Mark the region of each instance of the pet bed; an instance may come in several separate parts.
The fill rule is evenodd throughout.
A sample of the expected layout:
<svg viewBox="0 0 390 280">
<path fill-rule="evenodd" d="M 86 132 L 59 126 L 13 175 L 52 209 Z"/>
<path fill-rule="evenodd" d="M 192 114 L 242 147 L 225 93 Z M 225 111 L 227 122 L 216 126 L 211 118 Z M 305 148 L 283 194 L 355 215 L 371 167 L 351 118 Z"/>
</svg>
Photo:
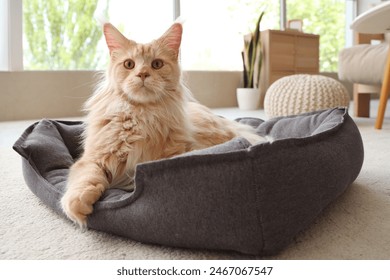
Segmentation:
<svg viewBox="0 0 390 280">
<path fill-rule="evenodd" d="M 139 164 L 136 169 L 136 189 L 132 192 L 115 189 L 107 190 L 99 201 L 95 203 L 93 214 L 88 217 L 87 227 L 130 238 L 142 242 L 189 248 L 200 248 L 237 251 L 245 254 L 266 255 L 275 254 L 289 244 L 297 234 L 308 227 L 327 205 L 336 199 L 358 177 L 363 161 L 363 147 L 360 134 L 355 124 L 343 107 L 295 116 L 282 117 L 264 121 L 252 118 L 242 118 L 237 121 L 255 126 L 258 134 L 272 136 L 275 141 L 251 146 L 244 138 L 238 138 L 217 146 L 168 159 Z M 22 157 L 24 177 L 29 188 L 46 204 L 62 215 L 59 201 L 65 189 L 69 167 L 81 153 L 80 136 L 83 130 L 82 122 L 43 120 L 28 127 L 13 147 Z"/>
</svg>

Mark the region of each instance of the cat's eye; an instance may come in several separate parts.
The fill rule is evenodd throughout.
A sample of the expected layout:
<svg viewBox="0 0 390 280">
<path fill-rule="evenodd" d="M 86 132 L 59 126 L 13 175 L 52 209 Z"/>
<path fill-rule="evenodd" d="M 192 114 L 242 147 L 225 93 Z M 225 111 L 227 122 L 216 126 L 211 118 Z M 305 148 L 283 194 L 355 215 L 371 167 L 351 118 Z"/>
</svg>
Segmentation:
<svg viewBox="0 0 390 280">
<path fill-rule="evenodd" d="M 135 67 L 135 63 L 132 59 L 129 59 L 125 60 L 123 64 L 126 69 L 133 69 Z"/>
<path fill-rule="evenodd" d="M 152 68 L 157 70 L 162 68 L 164 66 L 164 62 L 160 59 L 155 59 L 154 61 L 153 59 L 151 66 L 152 64 Z"/>
</svg>

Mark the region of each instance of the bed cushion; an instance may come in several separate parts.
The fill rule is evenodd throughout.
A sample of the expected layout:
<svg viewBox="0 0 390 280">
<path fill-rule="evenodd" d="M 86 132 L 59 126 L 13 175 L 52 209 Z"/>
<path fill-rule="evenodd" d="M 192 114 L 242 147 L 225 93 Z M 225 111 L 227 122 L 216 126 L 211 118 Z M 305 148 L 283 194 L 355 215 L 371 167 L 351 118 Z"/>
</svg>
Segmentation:
<svg viewBox="0 0 390 280">
<path fill-rule="evenodd" d="M 244 139 L 238 138 L 217 146 L 171 158 L 139 164 L 136 169 L 136 189 L 132 192 L 115 189 L 107 190 L 99 201 L 95 203 L 93 214 L 88 217 L 87 223 L 89 228 L 127 237 L 142 242 L 181 247 L 232 250 L 247 254 L 264 255 L 275 254 L 286 246 L 300 232 L 308 227 L 328 204 L 336 199 L 358 177 L 363 161 L 363 146 L 359 131 L 345 109 L 336 108 L 297 116 L 282 117 L 264 121 L 252 118 L 243 118 L 236 120 L 254 126 L 258 134 L 271 136 L 275 141 L 252 146 Z M 24 177 L 29 188 L 45 203 L 65 218 L 59 206 L 59 200 L 64 192 L 69 166 L 81 155 L 80 136 L 84 128 L 82 122 L 43 120 L 28 127 L 13 147 L 22 157 Z"/>
<path fill-rule="evenodd" d="M 389 45 L 388 41 L 377 45 L 361 44 L 357 45 L 341 50 L 339 54 L 339 63 L 338 75 L 340 80 L 355 83 L 374 85 L 380 85 L 382 82 Z"/>
</svg>

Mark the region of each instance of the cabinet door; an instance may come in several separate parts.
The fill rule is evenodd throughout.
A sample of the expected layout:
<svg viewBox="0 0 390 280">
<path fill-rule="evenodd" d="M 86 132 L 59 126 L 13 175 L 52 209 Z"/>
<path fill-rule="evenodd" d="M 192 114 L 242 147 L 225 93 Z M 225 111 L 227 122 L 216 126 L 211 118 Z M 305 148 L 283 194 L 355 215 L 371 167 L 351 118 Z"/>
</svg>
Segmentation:
<svg viewBox="0 0 390 280">
<path fill-rule="evenodd" d="M 318 73 L 319 69 L 319 40 L 318 36 L 296 36 L 296 58 L 295 63 L 296 71 L 299 72 Z"/>
<path fill-rule="evenodd" d="M 294 71 L 294 57 L 295 41 L 294 36 L 276 33 L 271 33 L 270 36 L 268 53 L 269 57 L 270 69 L 271 72 L 278 71 Z"/>
</svg>

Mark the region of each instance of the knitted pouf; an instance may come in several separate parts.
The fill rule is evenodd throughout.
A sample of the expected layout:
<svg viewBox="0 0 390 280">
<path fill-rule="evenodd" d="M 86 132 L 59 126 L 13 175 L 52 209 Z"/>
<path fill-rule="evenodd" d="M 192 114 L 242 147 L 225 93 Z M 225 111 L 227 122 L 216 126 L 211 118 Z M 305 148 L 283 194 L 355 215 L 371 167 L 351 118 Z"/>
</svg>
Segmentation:
<svg viewBox="0 0 390 280">
<path fill-rule="evenodd" d="M 273 117 L 293 115 L 325 109 L 337 107 L 348 107 L 350 98 L 347 89 L 339 82 L 331 78 L 319 75 L 298 74 L 284 77 L 274 82 L 267 91 L 264 102 L 264 109 L 268 117 Z"/>
</svg>

